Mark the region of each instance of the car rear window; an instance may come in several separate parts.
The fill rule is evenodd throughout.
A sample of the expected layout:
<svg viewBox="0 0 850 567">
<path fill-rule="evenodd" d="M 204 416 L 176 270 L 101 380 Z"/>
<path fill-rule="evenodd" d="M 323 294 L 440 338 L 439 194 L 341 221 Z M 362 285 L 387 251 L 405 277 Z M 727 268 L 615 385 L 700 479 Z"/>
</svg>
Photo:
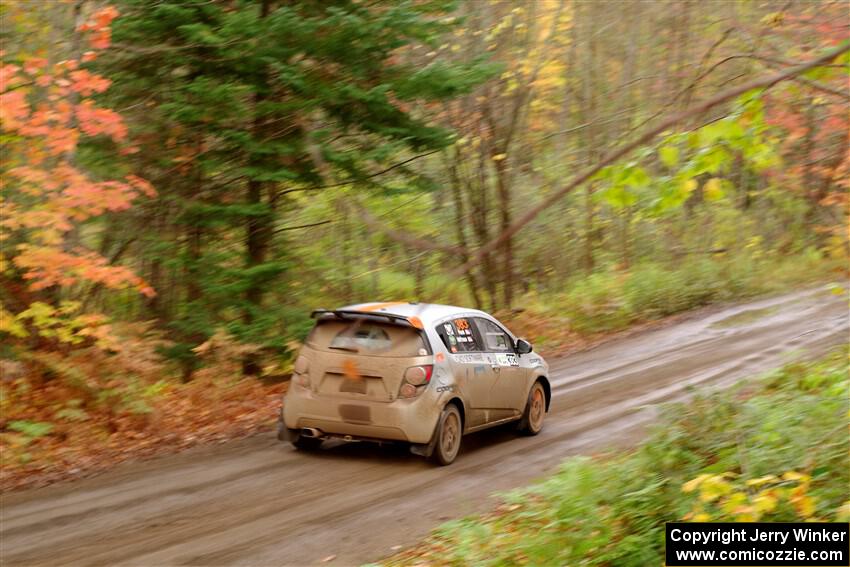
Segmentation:
<svg viewBox="0 0 850 567">
<path fill-rule="evenodd" d="M 305 342 L 312 348 L 334 351 L 347 351 L 364 355 L 372 355 L 394 357 L 412 357 L 430 354 L 430 350 L 422 334 L 416 329 L 410 327 L 361 319 L 345 320 L 319 320 Z"/>
</svg>

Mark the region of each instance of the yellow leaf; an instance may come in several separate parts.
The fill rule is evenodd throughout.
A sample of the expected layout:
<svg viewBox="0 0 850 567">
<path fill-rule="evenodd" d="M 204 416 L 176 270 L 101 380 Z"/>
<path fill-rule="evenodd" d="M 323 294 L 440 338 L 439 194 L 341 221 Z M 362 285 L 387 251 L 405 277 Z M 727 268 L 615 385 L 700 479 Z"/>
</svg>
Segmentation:
<svg viewBox="0 0 850 567">
<path fill-rule="evenodd" d="M 746 494 L 739 492 L 735 492 L 729 497 L 722 507 L 724 511 L 730 514 L 734 514 L 746 503 L 747 499 Z"/>
<path fill-rule="evenodd" d="M 11 313 L 0 307 L 0 333 L 4 332 L 19 338 L 24 338 L 28 336 L 28 333 L 26 329 Z"/>
<path fill-rule="evenodd" d="M 712 178 L 706 182 L 703 189 L 706 201 L 716 201 L 724 197 L 721 180 L 717 178 Z"/>
<path fill-rule="evenodd" d="M 814 499 L 807 496 L 796 498 L 791 500 L 795 508 L 800 516 L 807 518 L 813 515 L 815 510 L 815 506 Z"/>
<path fill-rule="evenodd" d="M 703 481 L 701 487 L 700 500 L 704 502 L 711 502 L 716 500 L 722 496 L 728 494 L 731 490 L 731 485 L 724 480 L 722 476 L 712 476 Z"/>
<path fill-rule="evenodd" d="M 707 474 L 702 474 L 697 477 L 685 483 L 682 488 L 682 491 L 686 493 L 692 492 L 705 480 L 711 476 Z"/>
<path fill-rule="evenodd" d="M 809 476 L 795 471 L 789 471 L 782 475 L 783 480 L 788 481 L 796 481 L 807 482 L 811 479 Z"/>
<path fill-rule="evenodd" d="M 778 480 L 775 475 L 769 475 L 758 478 L 747 480 L 746 483 L 747 486 L 755 487 L 764 484 Z"/>
<path fill-rule="evenodd" d="M 760 493 L 753 501 L 755 510 L 761 513 L 769 512 L 775 509 L 777 504 L 777 501 L 775 497 L 766 493 Z"/>
<path fill-rule="evenodd" d="M 501 161 L 507 158 L 506 154 L 502 153 L 503 154 L 498 154 L 493 156 L 491 159 L 494 161 Z"/>
<path fill-rule="evenodd" d="M 768 14 L 767 14 L 761 18 L 760 23 L 766 26 L 775 26 L 779 25 L 783 22 L 784 18 L 784 12 L 773 12 Z"/>
</svg>

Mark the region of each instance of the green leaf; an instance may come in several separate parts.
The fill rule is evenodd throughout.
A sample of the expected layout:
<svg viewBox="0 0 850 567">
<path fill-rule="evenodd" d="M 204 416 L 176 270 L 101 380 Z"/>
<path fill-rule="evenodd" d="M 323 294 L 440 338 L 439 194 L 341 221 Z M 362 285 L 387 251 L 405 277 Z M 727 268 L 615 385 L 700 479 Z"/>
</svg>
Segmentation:
<svg viewBox="0 0 850 567">
<path fill-rule="evenodd" d="M 623 208 L 634 205 L 637 201 L 637 195 L 627 187 L 619 185 L 610 187 L 610 188 L 602 192 L 603 199 L 610 205 L 616 208 Z"/>
<path fill-rule="evenodd" d="M 659 152 L 659 156 L 663 164 L 672 169 L 677 166 L 679 162 L 679 152 L 678 147 L 667 145 L 660 148 Z"/>
<path fill-rule="evenodd" d="M 54 426 L 52 424 L 44 422 L 34 422 L 23 420 L 16 420 L 8 423 L 8 429 L 21 433 L 31 438 L 38 438 L 48 435 L 52 430 Z"/>
<path fill-rule="evenodd" d="M 622 180 L 622 183 L 631 187 L 644 187 L 650 184 L 650 177 L 643 168 L 636 166 L 630 166 L 624 173 Z"/>
<path fill-rule="evenodd" d="M 89 417 L 88 413 L 81 409 L 77 408 L 63 408 L 55 413 L 55 417 L 58 419 L 77 422 L 87 421 Z"/>
</svg>

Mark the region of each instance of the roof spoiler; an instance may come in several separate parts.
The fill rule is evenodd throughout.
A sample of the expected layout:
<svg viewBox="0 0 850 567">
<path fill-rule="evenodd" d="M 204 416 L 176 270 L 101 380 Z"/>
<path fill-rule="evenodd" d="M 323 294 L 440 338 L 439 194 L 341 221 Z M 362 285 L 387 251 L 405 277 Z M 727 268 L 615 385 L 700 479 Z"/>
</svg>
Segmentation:
<svg viewBox="0 0 850 567">
<path fill-rule="evenodd" d="M 311 312 L 311 318 L 319 318 L 326 315 L 331 315 L 340 319 L 353 318 L 376 319 L 383 319 L 395 324 L 402 323 L 420 330 L 424 329 L 424 325 L 418 317 L 410 317 L 388 313 L 368 312 L 353 310 L 337 310 L 317 309 Z"/>
</svg>

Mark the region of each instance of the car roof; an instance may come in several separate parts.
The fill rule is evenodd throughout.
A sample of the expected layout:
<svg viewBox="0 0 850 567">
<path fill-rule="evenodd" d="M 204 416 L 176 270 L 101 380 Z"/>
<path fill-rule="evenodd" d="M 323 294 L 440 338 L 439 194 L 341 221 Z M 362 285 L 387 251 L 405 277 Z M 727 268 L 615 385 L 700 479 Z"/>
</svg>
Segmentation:
<svg viewBox="0 0 850 567">
<path fill-rule="evenodd" d="M 339 311 L 355 311 L 367 313 L 383 313 L 407 318 L 416 317 L 425 324 L 429 324 L 441 319 L 455 315 L 466 314 L 480 315 L 490 317 L 490 315 L 480 310 L 456 306 L 430 303 L 406 302 L 390 302 L 380 303 L 375 302 L 350 305 L 339 308 Z"/>
</svg>

